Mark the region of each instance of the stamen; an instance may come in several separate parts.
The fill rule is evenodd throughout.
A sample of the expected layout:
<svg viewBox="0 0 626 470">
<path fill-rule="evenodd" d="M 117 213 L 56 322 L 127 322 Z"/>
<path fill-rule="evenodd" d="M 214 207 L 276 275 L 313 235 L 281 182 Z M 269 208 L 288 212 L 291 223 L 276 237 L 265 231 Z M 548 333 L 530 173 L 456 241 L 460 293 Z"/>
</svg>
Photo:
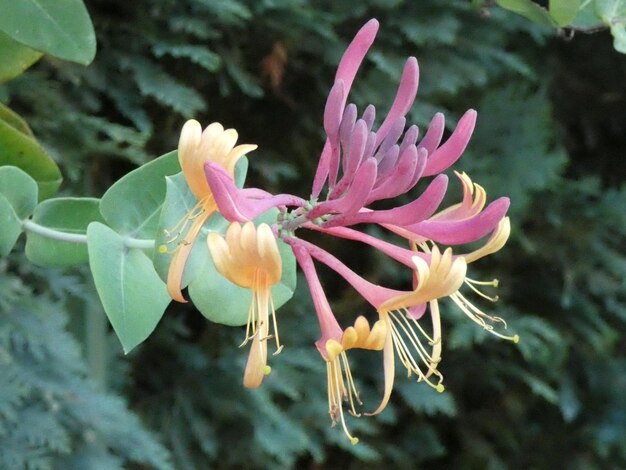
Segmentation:
<svg viewBox="0 0 626 470">
<path fill-rule="evenodd" d="M 270 295 L 270 303 L 272 314 L 274 333 L 276 344 L 277 349 L 276 350 L 273 354 L 274 356 L 279 354 L 282 350 L 284 346 L 280 344 L 279 336 L 278 333 L 277 318 L 273 302 L 273 299 Z"/>
<path fill-rule="evenodd" d="M 411 323 L 407 317 L 401 312 L 386 312 L 387 324 L 390 329 L 395 350 L 398 355 L 401 362 L 405 367 L 409 376 L 414 372 L 418 377 L 418 381 L 424 381 L 433 388 L 442 393 L 445 388 L 442 384 L 443 376 L 437 369 L 437 365 L 440 359 L 434 359 L 426 350 L 422 343 L 420 338 L 412 327 L 412 323 L 419 326 L 416 320 Z M 424 373 L 413 356 L 400 330 L 400 328 L 419 356 L 421 361 L 427 369 L 427 373 Z M 441 338 L 435 340 L 424 334 L 431 345 L 438 344 Z M 438 379 L 437 383 L 433 382 L 429 379 L 429 375 L 435 375 Z M 424 332 L 420 326 L 420 332 Z"/>
<path fill-rule="evenodd" d="M 464 281 L 466 285 L 467 285 L 477 294 L 483 298 L 492 302 L 497 302 L 499 298 L 497 295 L 493 296 L 489 296 L 474 286 L 487 286 L 498 287 L 498 280 L 496 279 L 489 281 L 477 281 L 467 278 Z"/>
<path fill-rule="evenodd" d="M 512 341 L 515 343 L 519 342 L 519 337 L 517 334 L 510 336 L 505 335 L 495 330 L 493 325 L 488 324 L 485 320 L 496 323 L 502 323 L 504 328 L 507 329 L 507 324 L 502 318 L 495 316 L 491 316 L 479 309 L 466 299 L 463 295 L 457 292 L 449 296 L 463 312 L 473 321 L 479 325 L 485 330 L 494 335 L 503 339 Z"/>
<path fill-rule="evenodd" d="M 341 370 L 341 365 L 337 357 L 335 360 L 327 362 L 329 406 L 329 412 L 334 425 L 337 421 L 338 416 L 344 432 L 349 439 L 351 444 L 355 445 L 359 442 L 358 438 L 352 436 L 347 427 L 344 416 L 342 402 L 342 396 L 346 394 L 348 390 L 351 392 L 352 390 L 346 389 Z M 352 406 L 352 394 L 348 393 Z M 353 405 L 350 409 L 354 410 Z"/>
</svg>

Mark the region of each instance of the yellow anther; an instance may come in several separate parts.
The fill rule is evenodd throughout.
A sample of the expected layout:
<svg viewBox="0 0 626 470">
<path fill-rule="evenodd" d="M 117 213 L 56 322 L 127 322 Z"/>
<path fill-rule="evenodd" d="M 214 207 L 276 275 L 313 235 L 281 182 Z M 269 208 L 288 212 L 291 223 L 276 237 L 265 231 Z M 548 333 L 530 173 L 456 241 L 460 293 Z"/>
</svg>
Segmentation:
<svg viewBox="0 0 626 470">
<path fill-rule="evenodd" d="M 351 444 L 354 445 L 358 444 L 359 440 L 358 438 L 354 437 L 353 436 L 350 440 Z"/>
<path fill-rule="evenodd" d="M 516 344 L 519 343 L 519 335 L 515 334 L 513 337 L 512 341 Z"/>
<path fill-rule="evenodd" d="M 166 245 L 165 244 L 161 244 L 160 246 L 159 244 L 158 251 L 159 253 L 164 254 L 168 252 L 168 249 Z"/>
<path fill-rule="evenodd" d="M 445 387 L 441 384 L 438 384 L 435 388 L 436 391 L 440 393 L 443 393 L 445 391 Z"/>
<path fill-rule="evenodd" d="M 264 369 L 263 367 L 263 372 L 265 376 L 268 376 L 271 372 L 271 366 L 267 365 L 265 365 Z"/>
</svg>

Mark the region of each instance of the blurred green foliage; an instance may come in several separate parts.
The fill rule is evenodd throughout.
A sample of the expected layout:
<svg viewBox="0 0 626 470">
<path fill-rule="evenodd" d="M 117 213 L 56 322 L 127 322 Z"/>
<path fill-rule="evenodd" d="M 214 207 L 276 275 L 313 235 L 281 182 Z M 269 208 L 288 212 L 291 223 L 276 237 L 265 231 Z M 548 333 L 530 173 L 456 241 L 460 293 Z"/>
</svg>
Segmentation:
<svg viewBox="0 0 626 470">
<path fill-rule="evenodd" d="M 0 419 L 0 467 L 67 468 L 68 457 L 90 459 L 95 468 L 120 468 L 130 461 L 157 468 L 168 467 L 168 448 L 174 468 L 292 468 L 315 465 L 324 468 L 413 468 L 420 465 L 447 468 L 618 468 L 626 466 L 626 346 L 622 334 L 626 320 L 626 166 L 624 58 L 612 49 L 610 35 L 578 36 L 570 43 L 550 36 L 548 31 L 505 10 L 476 8 L 463 1 L 367 0 L 359 3 L 316 0 L 139 0 L 132 2 L 93 0 L 87 2 L 99 43 L 97 58 L 88 69 L 47 57 L 28 72 L 0 88 L 0 97 L 25 119 L 66 176 L 65 195 L 98 196 L 131 168 L 175 147 L 181 125 L 188 116 L 237 128 L 243 141 L 261 146 L 250 157 L 250 184 L 305 196 L 322 144 L 321 112 L 339 58 L 351 36 L 366 19 L 376 16 L 382 25 L 379 37 L 355 83 L 352 99 L 360 106 L 372 101 L 382 113 L 390 105 L 405 56 L 416 55 L 422 70 L 420 93 L 410 117 L 424 128 L 434 111 L 444 111 L 450 123 L 470 106 L 479 110 L 478 126 L 468 152 L 456 166 L 487 188 L 489 197 L 512 195 L 513 238 L 503 251 L 472 268 L 473 278 L 500 278 L 500 303 L 483 307 L 499 313 L 522 338 L 518 346 L 494 340 L 446 304 L 443 364 L 447 392 L 438 394 L 401 376 L 391 406 L 377 418 L 350 419 L 360 444 L 352 447 L 328 419 L 324 366 L 313 346 L 318 333 L 308 292 L 299 288 L 293 300 L 278 312 L 285 349 L 273 362 L 273 371 L 260 390 L 250 392 L 240 386 L 245 353 L 237 348 L 243 332 L 209 323 L 190 305 L 171 306 L 149 341 L 125 358 L 114 341 L 83 341 L 92 371 L 106 368 L 106 393 L 87 381 L 77 345 L 66 329 L 84 340 L 82 331 L 99 312 L 92 288 L 84 287 L 80 271 L 31 270 L 17 254 L 3 262 L 0 328 L 0 358 L 11 373 L 1 374 Z M 333 241 L 333 250 L 375 282 L 395 286 L 407 281 L 406 273 L 377 253 Z M 380 396 L 382 356 L 367 352 L 355 355 L 353 369 L 365 403 L 373 405 Z M 367 308 L 353 292 L 324 276 L 335 309 L 344 324 Z M 144 424 L 140 425 L 113 394 L 122 395 Z M 34 282 L 27 290 L 18 277 Z M 5 444 L 8 435 L 22 446 Z M 41 370 L 52 378 L 41 381 Z"/>
</svg>

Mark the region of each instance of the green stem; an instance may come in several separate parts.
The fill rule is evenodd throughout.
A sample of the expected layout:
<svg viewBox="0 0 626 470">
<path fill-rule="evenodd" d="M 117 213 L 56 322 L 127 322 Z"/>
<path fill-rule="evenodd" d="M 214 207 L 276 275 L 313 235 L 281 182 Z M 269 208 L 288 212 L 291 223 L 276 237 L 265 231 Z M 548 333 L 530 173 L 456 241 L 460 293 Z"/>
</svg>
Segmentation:
<svg viewBox="0 0 626 470">
<path fill-rule="evenodd" d="M 49 228 L 27 219 L 22 222 L 22 226 L 25 231 L 28 231 L 44 237 L 64 242 L 86 244 L 87 242 L 87 235 L 83 234 L 69 233 Z M 127 247 L 131 248 L 150 249 L 154 248 L 155 241 L 150 239 L 138 239 L 130 237 L 124 237 L 124 243 Z"/>
</svg>

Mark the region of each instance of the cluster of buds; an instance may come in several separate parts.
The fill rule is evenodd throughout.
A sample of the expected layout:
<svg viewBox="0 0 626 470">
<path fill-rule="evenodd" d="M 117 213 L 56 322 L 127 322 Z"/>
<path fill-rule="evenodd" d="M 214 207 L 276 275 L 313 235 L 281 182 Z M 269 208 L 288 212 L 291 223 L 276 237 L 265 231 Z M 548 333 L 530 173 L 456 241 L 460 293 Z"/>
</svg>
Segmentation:
<svg viewBox="0 0 626 470">
<path fill-rule="evenodd" d="M 384 391 L 380 405 L 368 414 L 376 414 L 385 409 L 393 389 L 396 359 L 409 373 L 441 393 L 444 389 L 441 370 L 442 336 L 438 299 L 448 297 L 473 321 L 499 337 L 518 342 L 518 335 L 506 336 L 498 326 L 503 320 L 483 312 L 458 291 L 463 285 L 485 299 L 496 301 L 481 290 L 482 286 L 497 286 L 497 281 L 479 282 L 466 277 L 467 265 L 499 250 L 509 238 L 508 198 L 500 198 L 486 205 L 486 191 L 463 173 L 456 173 L 464 189 L 461 202 L 440 210 L 449 180 L 443 172 L 456 162 L 466 148 L 474 128 L 477 113 L 471 109 L 464 114 L 447 140 L 441 143 L 445 126 L 443 114 L 436 113 L 421 140 L 417 126 L 407 126 L 406 116 L 417 94 L 419 65 L 413 56 L 406 61 L 396 97 L 380 126 L 375 127 L 375 108 L 370 105 L 360 115 L 355 104 L 348 104 L 348 94 L 358 70 L 378 31 L 378 22 L 372 19 L 361 28 L 342 57 L 324 110 L 324 128 L 327 136 L 308 200 L 289 194 L 273 195 L 259 188 L 238 188 L 233 177 L 236 160 L 257 146 L 236 145 L 237 133 L 214 122 L 203 131 L 197 121 L 189 121 L 182 130 L 179 148 L 180 163 L 190 188 L 199 200 L 182 248 L 172 260 L 167 285 L 174 299 L 184 301 L 179 286 L 185 262 L 201 226 L 216 211 L 232 223 L 224 237 L 212 232 L 207 241 L 217 270 L 233 283 L 253 291 L 244 343 L 252 342 L 243 384 L 255 389 L 271 371 L 267 361 L 267 339 L 276 339 L 276 354 L 281 348 L 270 288 L 281 280 L 281 260 L 277 244 L 279 239 L 290 246 L 310 289 L 322 335 L 315 345 L 327 365 L 329 413 L 334 424 L 340 422 L 351 443 L 358 442 L 346 426 L 344 407 L 355 417 L 360 400 L 346 353 L 352 349 L 383 351 Z M 310 230 L 368 245 L 407 267 L 413 275 L 413 286 L 404 292 L 368 282 L 330 253 L 298 236 L 299 230 Z M 342 328 L 333 313 L 316 271 L 315 263 L 321 263 L 335 271 L 373 307 L 379 317 L 371 326 L 365 317 L 359 316 L 350 327 Z M 376 201 L 392 199 L 408 193 L 425 177 L 434 177 L 418 197 L 409 203 L 382 211 L 369 208 Z M 375 237 L 355 228 L 374 224 L 398 236 L 403 247 Z M 281 212 L 274 224 L 255 226 L 252 220 L 274 207 Z M 470 252 L 456 252 L 454 246 L 484 240 L 480 247 Z M 430 316 L 429 326 L 422 324 Z"/>
</svg>

